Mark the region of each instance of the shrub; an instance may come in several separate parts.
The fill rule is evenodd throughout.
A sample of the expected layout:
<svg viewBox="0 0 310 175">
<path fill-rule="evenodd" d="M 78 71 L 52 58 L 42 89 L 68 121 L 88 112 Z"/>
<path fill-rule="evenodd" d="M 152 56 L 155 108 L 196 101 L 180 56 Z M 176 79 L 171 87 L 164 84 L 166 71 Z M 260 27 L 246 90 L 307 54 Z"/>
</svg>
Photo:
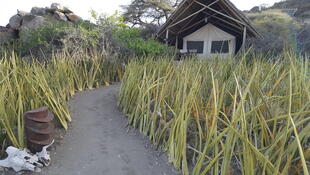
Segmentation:
<svg viewBox="0 0 310 175">
<path fill-rule="evenodd" d="M 29 52 L 38 56 L 38 53 L 51 54 L 53 50 L 67 50 L 71 51 L 78 50 L 86 48 L 92 48 L 96 47 L 99 43 L 102 35 L 101 34 L 99 28 L 95 25 L 87 21 L 80 22 L 76 24 L 65 22 L 54 22 L 49 25 L 33 30 L 27 30 L 20 32 L 20 47 L 21 55 L 29 55 Z M 81 49 L 75 49 L 79 47 Z"/>
<path fill-rule="evenodd" d="M 104 44 L 106 46 L 112 48 L 112 51 L 117 53 L 125 57 L 136 56 L 156 56 L 168 54 L 173 54 L 173 49 L 168 47 L 165 45 L 157 41 L 153 38 L 145 38 L 143 30 L 139 28 L 129 27 L 125 24 L 122 17 L 117 13 L 113 15 L 109 16 L 103 14 L 99 15 L 94 11 L 92 11 L 92 15 L 96 22 L 96 24 L 100 27 L 102 34 L 103 32 Z"/>
<path fill-rule="evenodd" d="M 143 39 L 141 35 L 141 30 L 137 28 L 122 27 L 115 32 L 114 36 L 117 40 L 118 42 L 132 51 L 135 55 L 140 56 L 158 56 L 168 54 L 172 48 L 170 48 L 167 46 L 151 38 L 149 39 Z"/>
</svg>

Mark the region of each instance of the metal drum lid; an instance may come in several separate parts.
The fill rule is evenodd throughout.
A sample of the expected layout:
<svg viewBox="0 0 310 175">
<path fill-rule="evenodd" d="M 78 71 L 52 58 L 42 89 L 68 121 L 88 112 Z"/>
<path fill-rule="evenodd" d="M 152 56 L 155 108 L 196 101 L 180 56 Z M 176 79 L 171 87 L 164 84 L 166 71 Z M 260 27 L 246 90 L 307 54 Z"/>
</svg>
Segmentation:
<svg viewBox="0 0 310 175">
<path fill-rule="evenodd" d="M 49 112 L 47 107 L 43 107 L 30 111 L 26 112 L 25 114 L 25 118 L 27 118 L 27 119 L 39 122 L 49 122 L 53 120 L 54 118 L 54 116 L 50 111 Z"/>
</svg>

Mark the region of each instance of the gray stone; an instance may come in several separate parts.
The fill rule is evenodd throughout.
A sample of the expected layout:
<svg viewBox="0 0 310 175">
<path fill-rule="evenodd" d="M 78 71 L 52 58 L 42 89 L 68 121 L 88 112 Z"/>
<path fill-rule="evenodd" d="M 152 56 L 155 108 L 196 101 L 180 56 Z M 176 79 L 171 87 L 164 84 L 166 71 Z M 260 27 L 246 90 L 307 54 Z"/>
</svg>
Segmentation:
<svg viewBox="0 0 310 175">
<path fill-rule="evenodd" d="M 21 25 L 20 30 L 32 29 L 34 30 L 47 25 L 50 23 L 48 22 L 47 22 L 45 18 L 41 16 L 31 15 L 27 15 L 22 18 L 22 27 Z"/>
<path fill-rule="evenodd" d="M 58 20 L 63 21 L 67 21 L 68 20 L 65 14 L 62 13 L 58 11 L 55 11 L 53 17 L 54 15 L 54 19 L 55 18 Z"/>
<path fill-rule="evenodd" d="M 68 8 L 57 3 L 53 3 L 51 6 L 50 10 L 54 12 L 57 11 L 64 13 L 72 13 L 72 11 Z"/>
<path fill-rule="evenodd" d="M 0 32 L 6 31 L 8 29 L 6 27 L 0 26 Z"/>
<path fill-rule="evenodd" d="M 25 25 L 30 22 L 38 16 L 35 15 L 30 14 L 23 16 L 22 21 L 22 25 Z"/>
<path fill-rule="evenodd" d="M 51 7 L 50 9 L 54 11 L 57 11 L 65 13 L 71 13 L 73 12 L 66 7 L 61 5 L 62 4 L 57 3 L 53 3 L 52 2 Z"/>
<path fill-rule="evenodd" d="M 51 5 L 51 9 L 54 10 L 60 9 L 63 7 L 58 3 L 52 3 Z"/>
<path fill-rule="evenodd" d="M 31 14 L 29 12 L 21 11 L 22 10 L 17 10 L 17 15 L 21 16 L 21 17 Z"/>
<path fill-rule="evenodd" d="M 22 17 L 18 15 L 15 15 L 11 17 L 9 21 L 9 23 L 10 27 L 16 30 L 18 30 L 20 28 L 22 21 Z"/>
<path fill-rule="evenodd" d="M 14 30 L 10 28 L 0 27 L 0 44 L 8 43 L 17 38 L 18 36 L 17 32 Z"/>
<path fill-rule="evenodd" d="M 45 8 L 35 7 L 34 6 L 31 10 L 31 14 L 41 16 L 45 15 L 47 12 Z"/>
</svg>

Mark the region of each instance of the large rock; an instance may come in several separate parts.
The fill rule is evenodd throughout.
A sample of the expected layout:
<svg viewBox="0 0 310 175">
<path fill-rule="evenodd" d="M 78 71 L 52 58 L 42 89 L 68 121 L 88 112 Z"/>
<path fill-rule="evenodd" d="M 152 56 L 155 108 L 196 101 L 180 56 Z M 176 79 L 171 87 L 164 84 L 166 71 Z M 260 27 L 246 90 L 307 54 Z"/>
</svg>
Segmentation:
<svg viewBox="0 0 310 175">
<path fill-rule="evenodd" d="M 21 25 L 20 30 L 28 30 L 26 29 L 34 30 L 47 25 L 50 23 L 48 22 L 47 22 L 45 18 L 41 16 L 31 15 L 27 15 L 22 18 L 22 27 Z"/>
<path fill-rule="evenodd" d="M 17 10 L 17 15 L 21 16 L 22 17 L 23 17 L 30 14 L 29 12 L 21 11 L 22 10 Z"/>
<path fill-rule="evenodd" d="M 11 17 L 9 21 L 9 23 L 10 27 L 16 30 L 18 30 L 20 28 L 22 21 L 22 17 L 18 15 L 15 15 Z"/>
<path fill-rule="evenodd" d="M 251 8 L 249 12 L 252 13 L 257 13 L 261 11 L 261 8 L 258 6 L 253 7 L 252 10 Z"/>
<path fill-rule="evenodd" d="M 73 12 L 66 7 L 61 5 L 62 4 L 57 3 L 53 3 L 52 5 L 51 3 L 51 8 L 50 9 L 54 11 L 58 11 L 64 13 L 71 13 Z"/>
<path fill-rule="evenodd" d="M 67 13 L 65 14 L 69 21 L 73 22 L 77 22 L 82 21 L 82 18 L 78 16 L 73 13 Z"/>
<path fill-rule="evenodd" d="M 2 26 L 0 26 L 0 32 L 3 32 L 7 30 L 7 28 Z"/>
<path fill-rule="evenodd" d="M 61 12 L 57 11 L 55 11 L 53 16 L 54 16 L 55 19 L 62 21 L 67 21 L 68 20 L 66 16 L 66 15 Z"/>
<path fill-rule="evenodd" d="M 63 6 L 58 3 L 52 3 L 50 9 L 55 10 L 63 9 Z"/>
<path fill-rule="evenodd" d="M 43 16 L 47 13 L 46 8 L 34 7 L 31 9 L 31 14 L 39 16 Z"/>
<path fill-rule="evenodd" d="M 0 44 L 8 43 L 17 38 L 18 36 L 17 30 L 16 32 L 14 29 L 13 29 L 0 26 Z"/>
</svg>

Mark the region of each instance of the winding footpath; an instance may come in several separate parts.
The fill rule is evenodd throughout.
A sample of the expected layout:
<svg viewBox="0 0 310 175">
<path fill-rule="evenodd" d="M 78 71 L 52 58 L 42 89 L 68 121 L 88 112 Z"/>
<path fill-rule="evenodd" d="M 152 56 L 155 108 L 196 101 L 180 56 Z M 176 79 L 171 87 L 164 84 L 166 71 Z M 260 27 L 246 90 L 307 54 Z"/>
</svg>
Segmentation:
<svg viewBox="0 0 310 175">
<path fill-rule="evenodd" d="M 52 163 L 48 168 L 44 168 L 40 174 L 47 175 L 138 175 L 176 175 L 178 174 L 168 162 L 164 153 L 155 149 L 147 139 L 137 131 L 133 129 L 129 130 L 127 124 L 127 119 L 118 108 L 116 99 L 119 89 L 119 84 L 108 86 L 91 91 L 82 92 L 75 95 L 69 103 L 73 119 L 71 126 L 61 142 L 54 145 L 54 149 L 51 153 Z"/>
</svg>

